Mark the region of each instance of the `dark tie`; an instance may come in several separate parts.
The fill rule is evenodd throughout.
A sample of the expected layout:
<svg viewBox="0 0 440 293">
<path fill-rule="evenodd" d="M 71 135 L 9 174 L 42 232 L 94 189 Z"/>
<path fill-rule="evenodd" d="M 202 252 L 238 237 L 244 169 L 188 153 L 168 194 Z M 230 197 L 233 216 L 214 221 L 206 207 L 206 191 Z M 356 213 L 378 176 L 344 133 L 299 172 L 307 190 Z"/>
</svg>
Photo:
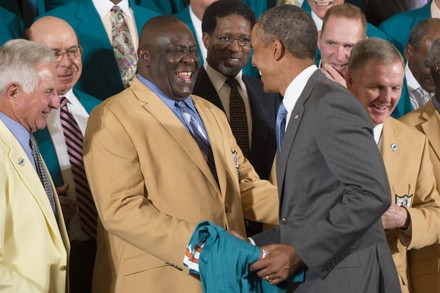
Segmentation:
<svg viewBox="0 0 440 293">
<path fill-rule="evenodd" d="M 195 114 L 186 104 L 186 103 L 182 101 L 180 102 L 176 102 L 175 105 L 178 111 L 180 111 L 186 126 L 189 131 L 199 146 L 205 157 L 208 165 L 216 181 L 218 182 L 218 179 L 215 164 L 214 158 L 211 146 L 209 140 L 204 136 L 201 125 L 197 121 L 194 116 Z"/>
<path fill-rule="evenodd" d="M 288 112 L 285 107 L 283 103 L 280 103 L 280 104 L 277 115 L 276 124 L 276 136 L 278 147 L 278 152 L 281 152 L 282 145 L 284 138 L 286 123 L 286 117 Z"/>
<path fill-rule="evenodd" d="M 50 204 L 52 209 L 55 213 L 56 210 L 55 203 L 51 190 L 49 178 L 43 162 L 38 148 L 37 143 L 33 135 L 31 133 L 30 138 L 30 145 L 35 164 L 36 170 L 42 184 L 44 188 Z"/>
<path fill-rule="evenodd" d="M 229 102 L 230 120 L 230 125 L 235 138 L 245 157 L 249 157 L 250 152 L 249 141 L 249 133 L 247 119 L 245 104 L 238 90 L 239 85 L 237 79 L 227 79 L 226 82 L 230 87 L 230 98 Z"/>
<path fill-rule="evenodd" d="M 78 203 L 81 228 L 87 235 L 93 239 L 96 239 L 97 219 L 97 212 L 91 193 L 84 168 L 82 151 L 83 147 L 83 136 L 79 127 L 73 116 L 69 113 L 67 105 L 68 100 L 63 96 L 60 101 L 60 118 L 70 163 L 75 184 L 75 190 Z"/>
<path fill-rule="evenodd" d="M 112 37 L 112 45 L 115 57 L 119 68 L 122 81 L 123 81 L 124 87 L 128 87 L 131 83 L 135 75 L 137 62 L 137 57 L 131 37 L 126 21 L 124 17 L 122 9 L 116 5 L 111 9 Z"/>
</svg>

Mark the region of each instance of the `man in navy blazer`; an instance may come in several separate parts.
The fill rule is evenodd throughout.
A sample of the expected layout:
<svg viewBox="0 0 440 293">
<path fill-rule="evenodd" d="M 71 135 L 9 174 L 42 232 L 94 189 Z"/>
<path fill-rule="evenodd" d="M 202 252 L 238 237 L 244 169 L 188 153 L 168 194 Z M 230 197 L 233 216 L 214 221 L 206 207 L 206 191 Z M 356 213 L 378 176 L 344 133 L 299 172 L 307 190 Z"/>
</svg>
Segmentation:
<svg viewBox="0 0 440 293">
<path fill-rule="evenodd" d="M 61 123 L 60 109 L 52 111 L 48 116 L 46 128 L 35 133 L 35 137 L 44 160 L 56 186 L 71 243 L 71 258 L 69 266 L 70 293 L 90 292 L 96 249 L 96 240 L 83 230 L 79 216 L 76 186 L 68 152 L 68 148 Z M 59 96 L 68 99 L 67 105 L 69 113 L 77 123 L 84 137 L 89 112 L 101 101 L 73 88 L 82 74 L 81 52 L 80 45 L 73 29 L 62 19 L 49 16 L 38 20 L 29 28 L 29 38 L 33 41 L 41 43 L 52 49 L 56 57 L 56 70 L 58 83 L 57 90 Z"/>
<path fill-rule="evenodd" d="M 250 149 L 249 154 L 244 153 L 262 179 L 269 179 L 276 151 L 275 126 L 277 110 L 282 97 L 276 94 L 264 94 L 262 82 L 258 79 L 246 75 L 241 72 L 243 68 L 249 60 L 250 52 L 251 29 L 255 23 L 255 16 L 252 10 L 242 2 L 235 0 L 223 0 L 211 4 L 205 11 L 202 22 L 203 40 L 204 44 L 207 49 L 207 62 L 199 69 L 193 93 L 200 96 L 209 101 L 224 111 L 229 121 L 231 120 L 229 98 L 231 88 L 227 83 L 227 79 L 235 79 L 239 85 L 239 92 L 245 105 Z M 261 227 L 257 224 L 246 222 L 247 234 L 252 235 L 260 231 Z"/>
<path fill-rule="evenodd" d="M 206 56 L 206 50 L 201 39 L 202 37 L 201 22 L 205 11 L 207 7 L 206 5 L 208 1 L 204 0 L 189 0 L 190 4 L 186 8 L 175 14 L 175 16 L 181 20 L 190 28 L 194 35 L 198 44 L 198 51 L 202 65 L 204 65 Z M 257 70 L 253 67 L 250 61 L 243 67 L 243 73 L 254 77 L 259 79 L 259 74 Z M 200 27 L 198 28 L 199 32 L 197 32 L 195 25 L 200 24 Z M 261 7 L 257 8 L 261 11 L 262 9 Z M 210 2 L 216 2 L 215 0 Z M 246 0 L 242 2 L 247 2 Z"/>
<path fill-rule="evenodd" d="M 109 36 L 107 32 L 95 3 L 106 6 L 113 1 L 107 0 L 78 0 L 69 4 L 61 6 L 50 11 L 46 14 L 64 19 L 72 26 L 76 33 L 83 48 L 83 62 L 84 68 L 83 73 L 76 86 L 78 89 L 98 98 L 103 100 L 122 91 L 124 88 Z M 123 0 L 116 4 L 124 10 L 131 12 L 135 24 L 133 28 L 136 32 L 130 31 L 131 35 L 138 37 L 145 22 L 158 14 L 155 12 L 139 6 L 135 5 L 132 0 Z M 133 44 L 137 50 L 137 41 L 133 40 Z M 110 13 L 110 9 L 102 14 Z"/>
</svg>

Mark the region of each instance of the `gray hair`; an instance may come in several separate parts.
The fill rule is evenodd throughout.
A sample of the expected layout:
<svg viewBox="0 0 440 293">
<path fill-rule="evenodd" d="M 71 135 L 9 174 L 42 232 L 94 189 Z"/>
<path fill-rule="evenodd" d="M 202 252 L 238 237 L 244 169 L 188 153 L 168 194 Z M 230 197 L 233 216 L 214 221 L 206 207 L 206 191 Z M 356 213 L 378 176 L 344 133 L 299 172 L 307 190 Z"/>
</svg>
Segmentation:
<svg viewBox="0 0 440 293">
<path fill-rule="evenodd" d="M 385 40 L 378 38 L 372 38 L 368 39 L 362 40 L 356 43 L 351 52 L 348 66 L 348 70 L 352 72 L 359 70 L 364 68 L 369 61 L 373 59 L 385 64 L 398 63 L 396 62 L 400 62 L 404 68 L 404 60 L 401 54 L 395 46 L 389 42 Z"/>
<path fill-rule="evenodd" d="M 44 45 L 34 42 L 22 39 L 18 39 L 14 40 L 11 40 L 4 44 L 0 49 L 0 93 L 4 92 L 8 84 L 12 83 L 16 83 L 20 85 L 25 93 L 29 93 L 34 90 L 38 83 L 38 77 L 36 67 L 41 64 L 49 64 L 55 62 L 54 55 L 51 49 Z"/>
<path fill-rule="evenodd" d="M 440 64 L 440 38 L 437 38 L 431 45 L 430 52 L 429 50 L 428 61 L 429 67 L 432 71 L 433 70 L 435 66 Z"/>
<path fill-rule="evenodd" d="M 267 45 L 274 39 L 278 39 L 294 57 L 301 59 L 310 58 L 314 60 L 317 46 L 317 29 L 310 15 L 300 8 L 294 5 L 281 5 L 272 8 L 263 13 L 258 21 L 257 32 L 264 44 Z"/>
</svg>

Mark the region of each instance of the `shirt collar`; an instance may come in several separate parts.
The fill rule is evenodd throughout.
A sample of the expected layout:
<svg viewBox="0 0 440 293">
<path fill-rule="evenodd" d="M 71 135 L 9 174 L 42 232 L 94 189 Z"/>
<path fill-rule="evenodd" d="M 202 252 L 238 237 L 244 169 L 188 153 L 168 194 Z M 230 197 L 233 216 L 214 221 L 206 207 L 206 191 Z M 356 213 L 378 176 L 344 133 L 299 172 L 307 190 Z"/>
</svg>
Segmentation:
<svg viewBox="0 0 440 293">
<path fill-rule="evenodd" d="M 313 20 L 314 21 L 318 31 L 321 31 L 323 23 L 323 20 L 318 17 L 313 11 L 311 11 L 311 15 Z"/>
<path fill-rule="evenodd" d="M 203 65 L 207 73 L 207 74 L 211 81 L 216 91 L 219 92 L 222 87 L 224 86 L 225 82 L 228 78 L 220 72 L 216 70 L 207 63 L 209 62 L 205 62 L 204 65 Z M 244 86 L 242 80 L 242 71 L 240 71 L 235 77 L 235 78 L 239 83 L 241 88 Z"/>
<path fill-rule="evenodd" d="M 92 0 L 93 3 L 97 11 L 101 18 L 105 17 L 111 10 L 114 5 L 111 1 L 107 0 Z M 121 2 L 117 4 L 122 10 L 125 15 L 123 16 L 126 16 L 130 18 L 132 17 L 130 9 L 129 1 L 127 0 L 122 0 Z"/>
<path fill-rule="evenodd" d="M 314 64 L 303 70 L 299 75 L 298 75 L 293 79 L 287 88 L 282 101 L 288 113 L 286 117 L 286 121 L 290 121 L 290 116 L 294 108 L 296 103 L 303 91 L 311 75 L 317 70 L 318 70 L 317 66 Z"/>
<path fill-rule="evenodd" d="M 146 86 L 158 96 L 172 111 L 174 111 L 175 105 L 176 100 L 172 99 L 168 97 L 152 82 L 148 80 L 139 74 L 137 74 L 137 78 Z M 195 113 L 197 111 L 196 110 L 193 102 L 191 96 L 189 96 L 183 100 Z"/>
<path fill-rule="evenodd" d="M 22 146 L 24 146 L 29 145 L 30 135 L 30 134 L 26 128 L 19 123 L 8 116 L 1 112 L 0 113 L 0 119 L 16 138 Z"/>
<path fill-rule="evenodd" d="M 382 123 L 380 124 L 379 124 L 373 128 L 374 139 L 376 143 L 379 147 L 380 149 L 381 135 L 382 137 L 383 127 L 383 123 Z"/>
<path fill-rule="evenodd" d="M 405 69 L 406 85 L 407 83 L 408 89 L 409 91 L 413 91 L 418 89 L 422 87 L 420 85 L 417 81 L 411 71 L 408 65 L 408 62 L 406 62 Z"/>
</svg>

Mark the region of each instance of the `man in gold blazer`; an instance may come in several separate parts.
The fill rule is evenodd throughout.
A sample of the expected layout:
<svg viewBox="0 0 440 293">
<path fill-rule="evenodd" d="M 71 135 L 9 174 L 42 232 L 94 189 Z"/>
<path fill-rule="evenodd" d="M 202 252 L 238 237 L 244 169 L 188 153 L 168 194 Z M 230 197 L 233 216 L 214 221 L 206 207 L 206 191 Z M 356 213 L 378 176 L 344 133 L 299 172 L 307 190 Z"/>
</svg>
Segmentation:
<svg viewBox="0 0 440 293">
<path fill-rule="evenodd" d="M 197 44 L 190 30 L 184 23 L 172 16 L 157 16 L 146 23 L 140 37 L 138 74 L 131 86 L 119 94 L 108 99 L 93 110 L 89 118 L 84 144 L 84 159 L 87 174 L 102 226 L 98 225 L 97 254 L 94 271 L 93 292 L 202 292 L 201 283 L 183 264 L 186 247 L 197 224 L 203 220 L 208 220 L 226 229 L 245 234 L 244 217 L 264 223 L 276 224 L 278 217 L 278 202 L 276 188 L 267 181 L 260 180 L 250 163 L 245 159 L 235 140 L 226 117 L 222 111 L 207 101 L 191 94 L 200 60 L 197 53 Z"/>
<path fill-rule="evenodd" d="M 67 292 L 67 270 L 69 247 L 69 242 L 57 194 L 47 169 L 43 163 L 35 144 L 30 147 L 33 132 L 46 126 L 46 117 L 51 110 L 59 108 L 59 100 L 56 92 L 57 84 L 53 52 L 48 48 L 39 44 L 23 40 L 12 40 L 0 48 L 0 210 L 0 292 L 24 292 L 28 293 L 47 292 Z"/>
<path fill-rule="evenodd" d="M 426 104 L 415 111 L 409 113 L 400 119 L 402 122 L 414 127 L 425 135 L 429 142 L 430 157 L 434 170 L 434 174 L 437 184 L 437 190 L 440 190 L 440 92 L 440 38 L 432 42 L 428 60 L 430 69 L 436 88 L 436 95 Z M 440 244 L 436 244 L 419 250 L 411 250 L 409 256 L 411 280 L 414 293 L 435 292 L 440 292 L 440 258 Z"/>
<path fill-rule="evenodd" d="M 413 249 L 418 249 L 438 242 L 440 238 L 440 196 L 436 189 L 436 183 L 430 158 L 428 142 L 425 136 L 390 116 L 399 99 L 404 73 L 403 58 L 395 47 L 387 41 L 378 39 L 370 39 L 359 43 L 353 48 L 346 76 L 347 86 L 366 109 L 374 126 L 374 136 L 383 157 L 390 185 L 392 200 L 392 204 L 388 211 L 382 216 L 382 221 L 400 279 L 401 287 L 404 293 L 411 292 L 411 284 L 408 276 L 407 251 Z"/>
</svg>

